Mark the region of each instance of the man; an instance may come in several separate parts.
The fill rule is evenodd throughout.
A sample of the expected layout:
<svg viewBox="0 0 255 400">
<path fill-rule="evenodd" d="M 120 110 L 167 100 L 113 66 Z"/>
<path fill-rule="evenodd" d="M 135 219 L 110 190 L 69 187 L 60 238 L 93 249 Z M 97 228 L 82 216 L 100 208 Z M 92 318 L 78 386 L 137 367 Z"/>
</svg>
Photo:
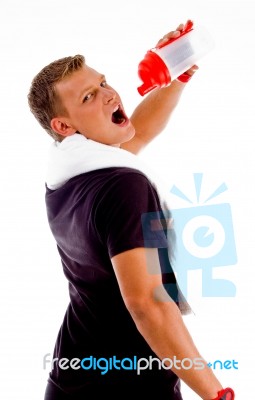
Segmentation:
<svg viewBox="0 0 255 400">
<path fill-rule="evenodd" d="M 46 201 L 49 224 L 56 241 L 64 272 L 69 282 L 70 302 L 57 338 L 52 367 L 44 400 L 65 400 L 96 399 L 102 396 L 118 399 L 131 395 L 135 398 L 141 396 L 181 400 L 180 378 L 203 399 L 229 399 L 219 382 L 198 351 L 182 319 L 181 312 L 186 304 L 182 298 L 170 264 L 166 224 L 160 196 L 152 182 L 137 166 L 135 155 L 157 135 L 163 130 L 186 85 L 177 79 L 167 88 L 156 90 L 146 97 L 128 119 L 119 95 L 107 82 L 105 76 L 88 66 L 81 55 L 58 60 L 45 67 L 33 80 L 29 94 L 30 109 L 42 126 L 54 139 L 50 169 L 46 184 Z M 145 229 L 146 216 L 156 214 L 157 228 L 148 233 Z M 185 26 L 180 25 L 177 30 L 166 35 L 162 40 L 180 35 Z M 187 74 L 191 76 L 198 67 L 194 66 Z M 189 369 L 183 363 L 184 359 L 189 360 Z M 230 389 L 228 396 L 234 395 Z"/>
</svg>

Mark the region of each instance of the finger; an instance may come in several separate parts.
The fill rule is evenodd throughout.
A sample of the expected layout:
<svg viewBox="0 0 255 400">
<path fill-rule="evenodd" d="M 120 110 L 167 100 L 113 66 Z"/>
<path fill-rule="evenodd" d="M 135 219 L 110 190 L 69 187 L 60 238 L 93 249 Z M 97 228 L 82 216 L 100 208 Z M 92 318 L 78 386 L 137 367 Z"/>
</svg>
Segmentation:
<svg viewBox="0 0 255 400">
<path fill-rule="evenodd" d="M 184 28 L 185 25 L 183 23 L 179 25 L 176 30 L 182 32 Z"/>
<path fill-rule="evenodd" d="M 168 40 L 172 38 L 178 37 L 180 35 L 180 31 L 176 30 L 177 31 L 172 31 L 163 36 L 162 40 L 163 39 L 164 40 Z"/>
<path fill-rule="evenodd" d="M 191 76 L 200 68 L 196 65 L 193 65 L 190 69 L 186 71 L 187 74 Z"/>
<path fill-rule="evenodd" d="M 183 23 L 179 24 L 179 25 L 176 30 L 178 30 L 182 32 L 183 31 L 192 23 L 192 20 L 189 19 L 189 21 L 188 19 L 184 25 Z"/>
<path fill-rule="evenodd" d="M 189 81 L 195 73 L 199 68 L 197 65 L 193 65 L 190 69 L 186 71 L 177 78 L 177 81 L 184 83 L 190 82 Z"/>
<path fill-rule="evenodd" d="M 158 42 L 156 46 L 157 46 L 171 39 L 176 38 L 179 36 L 180 36 L 180 31 L 172 31 L 168 33 L 161 38 Z"/>
</svg>

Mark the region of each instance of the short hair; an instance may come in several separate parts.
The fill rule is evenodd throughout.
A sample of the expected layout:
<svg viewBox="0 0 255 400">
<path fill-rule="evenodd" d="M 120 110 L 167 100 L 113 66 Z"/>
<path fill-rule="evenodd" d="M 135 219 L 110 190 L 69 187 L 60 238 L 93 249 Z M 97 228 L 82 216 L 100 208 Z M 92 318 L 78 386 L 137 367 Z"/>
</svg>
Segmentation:
<svg viewBox="0 0 255 400">
<path fill-rule="evenodd" d="M 30 109 L 34 116 L 40 124 L 54 140 L 62 141 L 64 137 L 52 130 L 51 125 L 51 119 L 60 114 L 66 116 L 68 113 L 63 104 L 56 90 L 56 84 L 66 77 L 77 71 L 83 67 L 85 63 L 85 59 L 83 55 L 75 55 L 56 60 L 46 66 L 36 75 L 32 81 L 28 96 L 28 102 Z"/>
</svg>

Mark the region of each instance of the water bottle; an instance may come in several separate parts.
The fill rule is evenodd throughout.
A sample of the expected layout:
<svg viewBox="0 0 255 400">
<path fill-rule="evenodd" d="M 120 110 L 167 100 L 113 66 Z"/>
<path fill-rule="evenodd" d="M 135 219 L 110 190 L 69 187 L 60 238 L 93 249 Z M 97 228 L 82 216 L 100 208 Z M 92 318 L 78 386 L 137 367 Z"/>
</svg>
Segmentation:
<svg viewBox="0 0 255 400">
<path fill-rule="evenodd" d="M 205 55 L 213 49 L 214 45 L 214 41 L 208 31 L 202 27 L 197 27 L 193 28 L 193 22 L 189 20 L 185 28 L 177 38 L 170 39 L 147 52 L 143 60 L 139 63 L 138 70 L 138 74 L 143 84 L 137 88 L 139 94 L 143 96 L 155 88 L 168 86 L 173 80 L 177 78 L 194 65 Z"/>
</svg>

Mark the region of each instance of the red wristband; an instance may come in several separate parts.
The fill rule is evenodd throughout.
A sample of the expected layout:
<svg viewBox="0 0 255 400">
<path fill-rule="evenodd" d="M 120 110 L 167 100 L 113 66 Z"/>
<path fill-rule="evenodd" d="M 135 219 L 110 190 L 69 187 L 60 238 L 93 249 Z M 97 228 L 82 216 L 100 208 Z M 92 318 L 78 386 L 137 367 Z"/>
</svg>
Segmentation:
<svg viewBox="0 0 255 400">
<path fill-rule="evenodd" d="M 235 394 L 234 396 L 234 392 L 231 388 L 228 388 L 224 389 L 218 392 L 218 396 L 214 399 L 211 400 L 234 400 Z"/>
</svg>

